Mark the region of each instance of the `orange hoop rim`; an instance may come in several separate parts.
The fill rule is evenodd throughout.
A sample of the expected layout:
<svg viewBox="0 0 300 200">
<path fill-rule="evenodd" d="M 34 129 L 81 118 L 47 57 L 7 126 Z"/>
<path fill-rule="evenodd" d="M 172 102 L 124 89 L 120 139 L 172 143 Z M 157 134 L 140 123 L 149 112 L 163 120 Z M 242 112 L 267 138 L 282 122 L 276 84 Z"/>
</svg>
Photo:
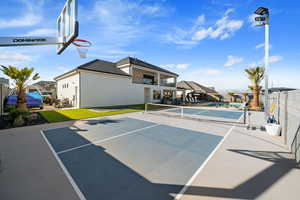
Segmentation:
<svg viewBox="0 0 300 200">
<path fill-rule="evenodd" d="M 90 41 L 81 39 L 77 39 L 73 40 L 72 44 L 78 47 L 90 47 L 92 44 Z M 78 43 L 86 43 L 83 45 Z"/>
</svg>

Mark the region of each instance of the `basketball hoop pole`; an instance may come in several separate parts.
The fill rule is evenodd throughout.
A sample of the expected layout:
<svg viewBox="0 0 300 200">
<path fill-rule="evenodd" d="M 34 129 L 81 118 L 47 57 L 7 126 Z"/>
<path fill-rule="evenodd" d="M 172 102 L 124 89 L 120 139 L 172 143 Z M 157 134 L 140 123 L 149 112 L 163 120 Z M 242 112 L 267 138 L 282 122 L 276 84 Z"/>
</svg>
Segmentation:
<svg viewBox="0 0 300 200">
<path fill-rule="evenodd" d="M 40 45 L 54 45 L 63 44 L 62 39 L 61 39 L 57 37 L 36 37 L 26 36 L 24 37 L 0 37 L 0 45 L 1 47 L 10 46 L 23 46 Z"/>
</svg>

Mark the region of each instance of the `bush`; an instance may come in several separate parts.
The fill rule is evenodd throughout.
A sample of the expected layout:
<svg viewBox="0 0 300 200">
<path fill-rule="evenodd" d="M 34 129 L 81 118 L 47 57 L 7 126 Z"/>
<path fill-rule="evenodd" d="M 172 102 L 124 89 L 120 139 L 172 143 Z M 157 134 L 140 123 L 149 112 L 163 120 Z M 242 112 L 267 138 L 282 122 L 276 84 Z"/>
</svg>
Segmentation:
<svg viewBox="0 0 300 200">
<path fill-rule="evenodd" d="M 29 119 L 30 113 L 29 111 L 22 109 L 17 109 L 16 107 L 13 107 L 9 108 L 8 114 L 9 120 L 13 125 L 14 126 L 20 126 L 24 124 L 26 120 L 27 121 Z"/>
</svg>

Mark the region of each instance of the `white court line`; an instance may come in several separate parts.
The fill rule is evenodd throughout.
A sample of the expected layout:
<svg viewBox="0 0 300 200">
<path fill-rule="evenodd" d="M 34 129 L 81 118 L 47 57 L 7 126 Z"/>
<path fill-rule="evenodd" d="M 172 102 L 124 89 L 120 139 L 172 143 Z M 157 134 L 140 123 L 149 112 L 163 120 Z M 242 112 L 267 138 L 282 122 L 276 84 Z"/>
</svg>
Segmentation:
<svg viewBox="0 0 300 200">
<path fill-rule="evenodd" d="M 79 149 L 84 147 L 89 146 L 93 144 L 96 144 L 111 140 L 117 138 L 127 135 L 129 135 L 142 130 L 148 129 L 154 127 L 158 126 L 161 124 L 157 124 L 153 125 L 139 129 L 137 129 L 132 131 L 126 132 L 122 134 L 115 136 L 100 140 L 97 140 L 87 144 L 82 145 L 68 149 L 58 152 L 57 151 L 57 155 L 68 152 L 74 150 Z"/>
<path fill-rule="evenodd" d="M 71 184 L 73 188 L 77 194 L 80 200 L 86 200 L 86 199 L 83 194 L 80 190 L 79 188 L 69 173 L 58 156 L 55 152 L 52 146 L 49 142 L 45 135 L 44 134 L 42 130 L 40 132 L 42 136 L 46 142 L 54 156 L 58 162 L 64 173 L 68 179 Z"/>
<path fill-rule="evenodd" d="M 194 180 L 202 170 L 208 162 L 213 156 L 217 150 L 218 150 L 225 140 L 236 126 L 237 125 L 233 125 L 228 131 L 221 141 L 220 142 L 212 152 L 203 163 L 194 174 L 183 188 L 176 196 L 174 199 L 175 200 L 180 200 L 188 188 L 193 182 Z M 239 122 L 241 119 L 243 115 L 242 116 L 235 122 Z"/>
</svg>

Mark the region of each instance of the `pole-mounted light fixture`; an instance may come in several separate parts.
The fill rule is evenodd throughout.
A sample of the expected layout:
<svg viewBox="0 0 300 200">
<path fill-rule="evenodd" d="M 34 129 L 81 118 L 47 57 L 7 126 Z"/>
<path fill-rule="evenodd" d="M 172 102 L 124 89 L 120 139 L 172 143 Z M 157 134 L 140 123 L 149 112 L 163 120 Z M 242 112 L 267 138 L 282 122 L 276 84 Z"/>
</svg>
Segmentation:
<svg viewBox="0 0 300 200">
<path fill-rule="evenodd" d="M 269 76 L 268 78 L 269 58 L 269 46 L 270 48 L 269 41 L 269 24 L 270 26 L 269 19 L 269 12 L 268 8 L 260 7 L 254 12 L 254 13 L 260 16 L 255 17 L 255 21 L 259 22 L 258 23 L 257 26 L 264 26 L 265 28 L 265 46 L 264 44 L 265 50 L 264 66 L 265 68 L 265 83 L 264 102 L 264 106 L 265 116 L 267 120 L 269 116 L 269 89 L 268 82 Z"/>
<path fill-rule="evenodd" d="M 256 9 L 258 10 L 255 11 L 255 14 L 260 15 L 268 15 L 269 13 L 269 12 L 268 8 L 260 7 Z"/>
</svg>

